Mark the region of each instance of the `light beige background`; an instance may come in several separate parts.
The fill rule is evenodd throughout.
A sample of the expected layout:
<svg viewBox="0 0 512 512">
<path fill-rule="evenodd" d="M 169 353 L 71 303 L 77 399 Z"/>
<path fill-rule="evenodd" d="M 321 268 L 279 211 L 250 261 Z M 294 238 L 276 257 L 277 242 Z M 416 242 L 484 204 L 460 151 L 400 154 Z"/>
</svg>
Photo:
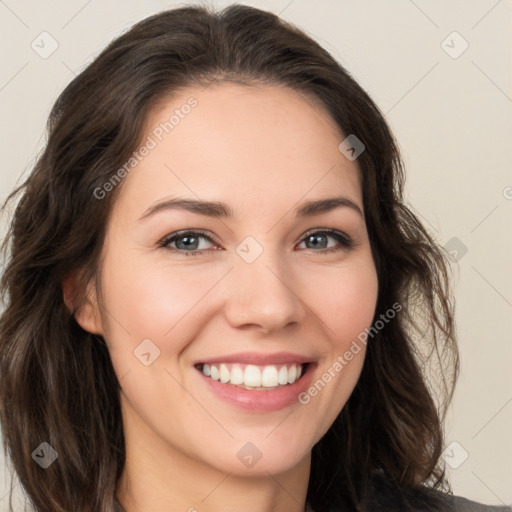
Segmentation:
<svg viewBox="0 0 512 512">
<path fill-rule="evenodd" d="M 408 171 L 407 194 L 409 203 L 442 245 L 454 243 L 468 247 L 454 268 L 462 367 L 461 375 L 447 424 L 447 456 L 454 493 L 489 504 L 512 504 L 512 381 L 510 370 L 512 359 L 512 234 L 512 151 L 511 0 L 390 0 L 385 1 L 314 0 L 253 0 L 245 3 L 273 11 L 307 31 L 348 68 L 381 108 L 400 142 Z M 74 0 L 70 1 L 0 0 L 1 67 L 0 72 L 1 143 L 0 199 L 4 198 L 32 163 L 45 139 L 44 129 L 47 115 L 60 90 L 114 37 L 135 22 L 156 11 L 192 2 L 115 0 Z M 44 30 L 50 33 L 60 46 L 51 56 L 43 60 L 30 45 Z M 6 510 L 8 474 L 0 475 L 0 510 Z M 215 6 L 225 6 L 231 1 L 213 2 Z M 465 41 L 470 45 L 460 56 Z"/>
</svg>

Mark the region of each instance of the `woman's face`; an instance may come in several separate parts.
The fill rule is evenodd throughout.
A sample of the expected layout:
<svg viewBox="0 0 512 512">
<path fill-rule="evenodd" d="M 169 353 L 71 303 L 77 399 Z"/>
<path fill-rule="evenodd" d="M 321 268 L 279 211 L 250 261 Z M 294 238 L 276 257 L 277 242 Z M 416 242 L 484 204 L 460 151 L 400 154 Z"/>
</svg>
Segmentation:
<svg viewBox="0 0 512 512">
<path fill-rule="evenodd" d="M 307 459 L 314 444 L 325 434 L 353 391 L 364 363 L 365 345 L 357 340 L 358 351 L 352 342 L 372 323 L 379 288 L 365 223 L 357 161 L 349 161 L 338 148 L 344 137 L 325 113 L 297 93 L 280 86 L 250 87 L 226 83 L 189 89 L 160 104 L 150 115 L 135 166 L 132 160 L 110 219 L 105 240 L 100 306 L 91 317 L 81 316 L 81 324 L 104 335 L 121 388 L 121 400 L 128 447 L 136 445 L 155 461 L 179 454 L 227 473 L 262 474 L 285 471 Z M 347 205 L 298 213 L 306 204 L 334 197 L 345 197 Z M 174 200 L 223 203 L 214 207 L 171 205 Z M 293 368 L 304 362 L 301 378 L 296 383 Z M 353 241 L 352 248 L 343 244 L 346 237 Z"/>
</svg>

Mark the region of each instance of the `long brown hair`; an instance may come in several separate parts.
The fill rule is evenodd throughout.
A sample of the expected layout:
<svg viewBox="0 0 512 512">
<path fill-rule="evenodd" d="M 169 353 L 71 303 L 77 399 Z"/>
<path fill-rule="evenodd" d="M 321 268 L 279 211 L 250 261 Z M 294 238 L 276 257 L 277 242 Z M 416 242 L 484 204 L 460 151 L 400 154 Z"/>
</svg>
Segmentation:
<svg viewBox="0 0 512 512">
<path fill-rule="evenodd" d="M 125 451 L 119 396 L 120 389 L 104 339 L 81 329 L 64 303 L 61 281 L 79 270 L 85 294 L 86 283 L 100 275 L 100 257 L 108 219 L 121 185 L 99 199 L 96 194 L 137 148 L 148 113 L 157 100 L 186 86 L 222 82 L 282 84 L 317 100 L 345 135 L 355 134 L 367 148 L 357 159 L 362 182 L 364 209 L 372 252 L 378 274 L 379 292 L 374 322 L 396 302 L 403 306 L 391 322 L 369 339 L 362 373 L 352 395 L 327 433 L 314 447 L 307 498 L 317 511 L 324 511 L 338 493 L 346 496 L 358 508 L 368 490 L 371 475 L 380 474 L 401 486 L 449 487 L 442 462 L 444 416 L 452 397 L 459 368 L 448 261 L 444 252 L 403 200 L 404 171 L 397 144 L 380 110 L 351 76 L 322 46 L 272 13 L 238 4 L 218 12 L 204 6 L 192 6 L 165 11 L 143 20 L 108 45 L 63 91 L 49 114 L 47 144 L 26 181 L 9 196 L 8 201 L 19 198 L 4 246 L 7 262 L 0 286 L 5 309 L 0 326 L 0 408 L 5 448 L 20 482 L 38 512 L 113 511 L 116 483 L 123 470 Z M 45 470 L 33 461 L 32 452 L 44 441 L 58 452 L 58 459 Z M 427 377 L 436 368 L 437 382 Z"/>
</svg>

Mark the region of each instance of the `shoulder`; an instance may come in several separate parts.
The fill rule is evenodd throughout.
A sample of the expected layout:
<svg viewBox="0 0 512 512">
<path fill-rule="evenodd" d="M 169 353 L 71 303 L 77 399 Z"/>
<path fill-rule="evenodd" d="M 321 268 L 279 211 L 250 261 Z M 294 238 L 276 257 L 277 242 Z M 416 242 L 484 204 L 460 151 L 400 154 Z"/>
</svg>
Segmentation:
<svg viewBox="0 0 512 512">
<path fill-rule="evenodd" d="M 472 512 L 512 512 L 512 505 L 493 506 L 480 503 L 461 497 L 423 486 L 413 487 L 404 487 L 381 476 L 378 476 L 372 479 L 371 488 L 365 499 L 362 510 L 366 512 Z M 334 503 L 327 512 L 357 512 L 339 495 Z"/>
</svg>

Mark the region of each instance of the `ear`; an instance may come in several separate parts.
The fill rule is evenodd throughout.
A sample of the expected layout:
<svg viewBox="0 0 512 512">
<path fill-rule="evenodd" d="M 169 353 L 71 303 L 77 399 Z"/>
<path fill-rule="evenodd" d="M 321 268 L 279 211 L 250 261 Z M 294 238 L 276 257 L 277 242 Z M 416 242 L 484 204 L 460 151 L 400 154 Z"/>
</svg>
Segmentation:
<svg viewBox="0 0 512 512">
<path fill-rule="evenodd" d="M 103 331 L 100 312 L 97 300 L 97 295 L 95 287 L 92 282 L 87 284 L 85 292 L 82 292 L 79 288 L 82 281 L 79 273 L 76 272 L 63 279 L 61 286 L 64 302 L 67 308 L 72 314 L 77 322 L 84 330 L 93 334 L 103 335 Z"/>
</svg>

